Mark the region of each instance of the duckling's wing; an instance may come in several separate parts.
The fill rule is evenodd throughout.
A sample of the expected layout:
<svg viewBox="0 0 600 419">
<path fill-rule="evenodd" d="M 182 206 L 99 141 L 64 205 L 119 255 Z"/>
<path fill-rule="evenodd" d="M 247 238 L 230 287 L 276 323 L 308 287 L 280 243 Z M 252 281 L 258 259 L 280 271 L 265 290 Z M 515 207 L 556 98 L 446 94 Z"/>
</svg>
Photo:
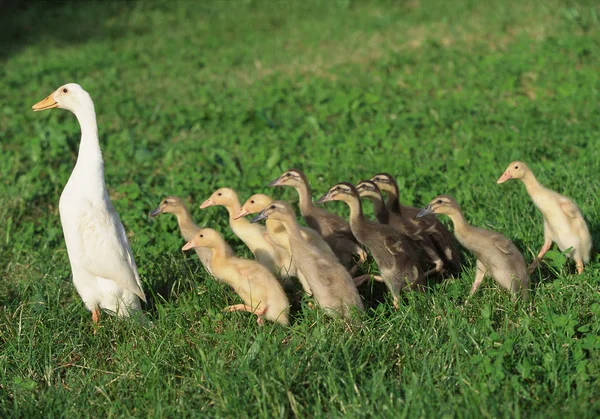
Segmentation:
<svg viewBox="0 0 600 419">
<path fill-rule="evenodd" d="M 505 254 L 510 255 L 514 253 L 514 246 L 512 242 L 501 234 L 495 234 L 492 238 L 492 240 L 494 244 L 501 252 Z"/>
<path fill-rule="evenodd" d="M 387 236 L 384 240 L 384 244 L 389 253 L 393 255 L 398 255 L 403 254 L 405 253 L 405 249 L 404 249 L 402 240 L 395 236 Z"/>
<path fill-rule="evenodd" d="M 89 207 L 84 211 L 81 217 L 79 227 L 82 263 L 88 272 L 98 277 L 115 281 L 120 287 L 137 295 L 145 302 L 146 301 L 139 275 L 133 256 L 132 251 L 127 239 L 125 230 L 116 211 L 109 201 L 105 208 L 89 203 Z"/>
<path fill-rule="evenodd" d="M 574 203 L 574 202 L 569 199 L 565 197 L 561 197 L 560 201 L 559 199 L 559 204 L 562 210 L 567 216 L 571 218 L 575 218 L 577 217 L 579 213 L 579 209 L 578 208 Z"/>
</svg>

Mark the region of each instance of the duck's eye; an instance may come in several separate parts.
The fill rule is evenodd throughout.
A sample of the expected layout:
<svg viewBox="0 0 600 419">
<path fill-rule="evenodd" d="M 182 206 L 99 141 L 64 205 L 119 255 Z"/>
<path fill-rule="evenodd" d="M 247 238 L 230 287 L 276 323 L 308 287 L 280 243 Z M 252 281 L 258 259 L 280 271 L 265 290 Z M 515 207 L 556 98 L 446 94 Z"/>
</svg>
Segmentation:
<svg viewBox="0 0 600 419">
<path fill-rule="evenodd" d="M 222 193 L 218 193 L 218 196 L 222 196 Z"/>
<path fill-rule="evenodd" d="M 67 93 L 68 92 L 67 88 L 63 88 L 63 93 Z"/>
<path fill-rule="evenodd" d="M 271 205 L 270 209 L 271 208 L 272 209 L 276 209 L 275 205 Z"/>
<path fill-rule="evenodd" d="M 514 169 L 518 169 L 519 168 L 518 164 L 517 166 L 514 166 Z"/>
<path fill-rule="evenodd" d="M 291 175 L 291 173 L 285 173 L 284 176 L 286 177 L 290 177 Z"/>
<path fill-rule="evenodd" d="M 200 234 L 200 238 L 203 238 L 205 236 L 202 234 Z"/>
<path fill-rule="evenodd" d="M 250 203 L 253 204 L 256 202 L 253 200 L 251 200 Z"/>
<path fill-rule="evenodd" d="M 440 198 L 438 201 L 437 199 L 437 204 L 442 204 L 443 202 Z"/>
</svg>

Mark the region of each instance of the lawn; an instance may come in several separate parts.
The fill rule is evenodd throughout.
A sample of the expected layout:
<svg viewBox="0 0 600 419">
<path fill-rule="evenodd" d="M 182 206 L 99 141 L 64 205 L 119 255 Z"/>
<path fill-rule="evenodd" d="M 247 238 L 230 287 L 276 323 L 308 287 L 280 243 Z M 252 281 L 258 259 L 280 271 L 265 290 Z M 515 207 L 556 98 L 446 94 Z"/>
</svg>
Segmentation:
<svg viewBox="0 0 600 419">
<path fill-rule="evenodd" d="M 525 160 L 542 183 L 575 199 L 589 223 L 596 250 L 600 244 L 600 9 L 595 1 L 440 0 L 380 1 L 243 1 L 190 2 L 69 2 L 57 4 L 6 2 L 0 20 L 0 273 L 0 417 L 64 416 L 355 417 L 596 417 L 600 412 L 600 259 L 596 252 L 582 276 L 555 248 L 533 276 L 530 302 L 515 302 L 489 278 L 476 295 L 464 304 L 474 277 L 474 258 L 465 250 L 463 275 L 419 293 L 408 294 L 396 311 L 390 297 L 371 284 L 360 287 L 368 309 L 356 325 L 329 318 L 302 303 L 289 328 L 269 323 L 260 327 L 249 313 L 221 313 L 223 307 L 240 301 L 232 291 L 206 274 L 193 253 L 184 254 L 175 219 L 166 214 L 151 220 L 147 214 L 168 194 L 186 198 L 197 223 L 220 230 L 240 255 L 251 255 L 228 228 L 224 208 L 197 208 L 217 187 L 233 187 L 243 200 L 259 191 L 296 203 L 297 195 L 289 189 L 270 189 L 265 186 L 289 167 L 304 169 L 317 196 L 339 181 L 357 182 L 383 170 L 398 176 L 403 202 L 422 207 L 441 192 L 455 196 L 472 224 L 500 231 L 513 240 L 530 262 L 543 243 L 542 219 L 520 183 L 495 183 L 511 160 Z M 76 118 L 65 110 L 32 113 L 31 106 L 68 81 L 80 83 L 95 100 L 109 192 L 127 230 L 148 299 L 145 309 L 154 326 L 145 329 L 131 321 L 104 316 L 98 333 L 74 288 L 58 214 L 58 199 L 76 161 L 80 132 Z M 345 215 L 348 209 L 340 202 L 326 207 Z"/>
</svg>

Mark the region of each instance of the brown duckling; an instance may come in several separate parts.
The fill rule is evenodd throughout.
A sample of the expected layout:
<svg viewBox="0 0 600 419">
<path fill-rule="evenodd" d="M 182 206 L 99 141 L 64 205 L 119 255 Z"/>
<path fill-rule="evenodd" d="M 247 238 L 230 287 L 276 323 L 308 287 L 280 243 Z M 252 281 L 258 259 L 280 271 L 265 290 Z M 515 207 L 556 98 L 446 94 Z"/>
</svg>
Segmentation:
<svg viewBox="0 0 600 419">
<path fill-rule="evenodd" d="M 475 281 L 472 286 L 470 294 L 474 294 L 481 284 L 486 274 L 488 274 L 503 287 L 516 296 L 519 292 L 524 298 L 528 295 L 529 278 L 523 256 L 512 242 L 500 233 L 472 226 L 465 219 L 457 202 L 450 195 L 440 195 L 432 200 L 430 204 L 417 215 L 421 217 L 430 214 L 445 214 L 452 220 L 456 237 L 461 244 L 475 254 L 477 260 Z"/>
<path fill-rule="evenodd" d="M 437 250 L 437 254 L 442 258 L 444 268 L 451 273 L 459 273 L 461 268 L 460 265 L 461 260 L 460 253 L 452 235 L 444 225 L 434 216 L 427 216 L 416 219 L 420 209 L 400 204 L 399 193 L 399 189 L 396 181 L 389 173 L 379 173 L 371 178 L 371 181 L 375 183 L 381 191 L 387 194 L 388 198 L 386 203 L 386 207 L 390 214 L 395 214 L 409 223 L 415 224 L 421 233 L 429 235 Z"/>
<path fill-rule="evenodd" d="M 323 251 L 324 247 L 318 247 L 303 238 L 301 230 L 292 207 L 284 201 L 273 201 L 252 219 L 252 223 L 267 219 L 280 220 L 288 233 L 290 248 L 296 268 L 304 275 L 313 294 L 319 305 L 328 313 L 348 317 L 353 309 L 363 310 L 363 305 L 353 280 L 349 273 L 339 262 L 334 253 L 330 250 L 329 252 Z"/>
<path fill-rule="evenodd" d="M 394 213 L 390 213 L 385 206 L 381 192 L 375 183 L 368 180 L 359 182 L 355 187 L 360 197 L 369 199 L 373 202 L 375 215 L 379 222 L 383 224 L 388 224 L 410 239 L 417 248 L 421 249 L 419 258 L 423 267 L 434 265 L 434 267 L 425 273 L 426 277 L 432 274 L 441 272 L 444 266 L 444 263 L 429 233 L 422 231 L 420 227 L 416 224 L 406 220 Z"/>
<path fill-rule="evenodd" d="M 231 286 L 245 303 L 226 307 L 223 311 L 246 311 L 256 314 L 258 318 L 257 323 L 262 324 L 263 318 L 285 325 L 289 324 L 289 302 L 287 297 L 278 281 L 266 267 L 255 261 L 236 257 L 230 247 L 219 233 L 212 229 L 206 228 L 200 230 L 190 241 L 183 246 L 182 251 L 198 247 L 205 247 L 211 249 L 212 254 L 210 263 L 215 277 Z"/>
<path fill-rule="evenodd" d="M 155 217 L 164 213 L 170 213 L 175 215 L 182 237 L 187 241 L 191 240 L 201 229 L 200 227 L 193 222 L 191 215 L 185 204 L 184 200 L 175 196 L 169 196 L 162 200 L 159 206 L 150 213 L 150 217 Z M 203 265 L 211 274 L 210 265 L 211 252 L 209 248 L 197 247 L 195 250 L 199 259 Z"/>
<path fill-rule="evenodd" d="M 351 230 L 347 222 L 339 216 L 316 206 L 312 200 L 311 191 L 306 177 L 304 173 L 297 169 L 290 169 L 284 173 L 278 178 L 270 183 L 269 186 L 290 186 L 295 188 L 299 196 L 299 206 L 300 212 L 307 225 L 323 236 L 325 240 L 337 256 L 341 263 L 352 272 L 356 271 L 356 267 L 353 261 L 353 254 L 359 255 L 359 263 L 363 263 L 366 259 L 366 254 L 352 234 Z"/>
<path fill-rule="evenodd" d="M 571 247 L 572 251 L 568 255 L 575 260 L 578 273 L 582 273 L 584 269 L 584 264 L 589 262 L 592 245 L 592 239 L 587 225 L 579 208 L 571 199 L 549 189 L 540 184 L 526 164 L 522 162 L 516 161 L 510 164 L 504 173 L 496 182 L 500 184 L 510 179 L 518 179 L 522 181 L 534 203 L 543 215 L 544 223 L 544 243 L 539 253 L 529 268 L 529 273 L 533 272 L 554 242 L 556 242 L 560 250 L 564 252 Z"/>
<path fill-rule="evenodd" d="M 335 185 L 316 202 L 319 204 L 334 200 L 343 201 L 350 207 L 349 223 L 354 235 L 369 251 L 377 263 L 383 280 L 392 294 L 395 308 L 398 308 L 398 301 L 400 292 L 407 288 L 416 288 L 424 283 L 423 274 L 418 262 L 418 257 L 412 249 L 414 243 L 393 227 L 368 220 L 364 217 L 359 194 L 355 187 L 349 183 L 343 182 Z"/>
<path fill-rule="evenodd" d="M 266 230 L 264 226 L 252 224 L 245 218 L 235 218 L 239 213 L 241 208 L 238 197 L 235 191 L 229 188 L 220 188 L 213 193 L 210 198 L 203 202 L 199 208 L 204 209 L 216 205 L 224 206 L 227 210 L 229 215 L 229 223 L 233 233 L 244 242 L 256 257 L 257 261 L 265 266 L 273 273 L 278 274 L 280 267 L 277 263 L 277 253 L 272 244 L 267 241 L 266 236 Z"/>
</svg>

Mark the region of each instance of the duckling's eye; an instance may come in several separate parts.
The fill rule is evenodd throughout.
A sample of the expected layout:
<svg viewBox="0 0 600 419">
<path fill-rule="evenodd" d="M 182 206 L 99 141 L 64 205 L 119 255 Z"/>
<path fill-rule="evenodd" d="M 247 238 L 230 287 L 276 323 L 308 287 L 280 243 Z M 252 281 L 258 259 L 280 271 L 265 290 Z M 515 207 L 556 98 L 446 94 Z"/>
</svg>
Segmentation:
<svg viewBox="0 0 600 419">
<path fill-rule="evenodd" d="M 253 200 L 252 200 L 249 202 L 253 204 L 256 202 Z"/>
<path fill-rule="evenodd" d="M 200 237 L 203 238 L 204 237 L 203 234 L 200 234 Z"/>
<path fill-rule="evenodd" d="M 286 177 L 290 177 L 291 175 L 291 173 L 285 173 L 284 176 Z"/>
<path fill-rule="evenodd" d="M 222 193 L 218 193 L 218 196 L 222 196 Z"/>
<path fill-rule="evenodd" d="M 518 169 L 519 168 L 518 164 L 517 166 L 514 166 L 514 169 Z"/>
<path fill-rule="evenodd" d="M 438 199 L 436 203 L 438 204 L 442 204 L 443 202 L 441 199 L 439 201 Z"/>
<path fill-rule="evenodd" d="M 276 208 L 275 205 L 273 205 L 269 208 L 274 209 Z"/>
<path fill-rule="evenodd" d="M 63 88 L 63 93 L 67 93 L 68 89 L 67 91 L 67 88 Z"/>
</svg>

